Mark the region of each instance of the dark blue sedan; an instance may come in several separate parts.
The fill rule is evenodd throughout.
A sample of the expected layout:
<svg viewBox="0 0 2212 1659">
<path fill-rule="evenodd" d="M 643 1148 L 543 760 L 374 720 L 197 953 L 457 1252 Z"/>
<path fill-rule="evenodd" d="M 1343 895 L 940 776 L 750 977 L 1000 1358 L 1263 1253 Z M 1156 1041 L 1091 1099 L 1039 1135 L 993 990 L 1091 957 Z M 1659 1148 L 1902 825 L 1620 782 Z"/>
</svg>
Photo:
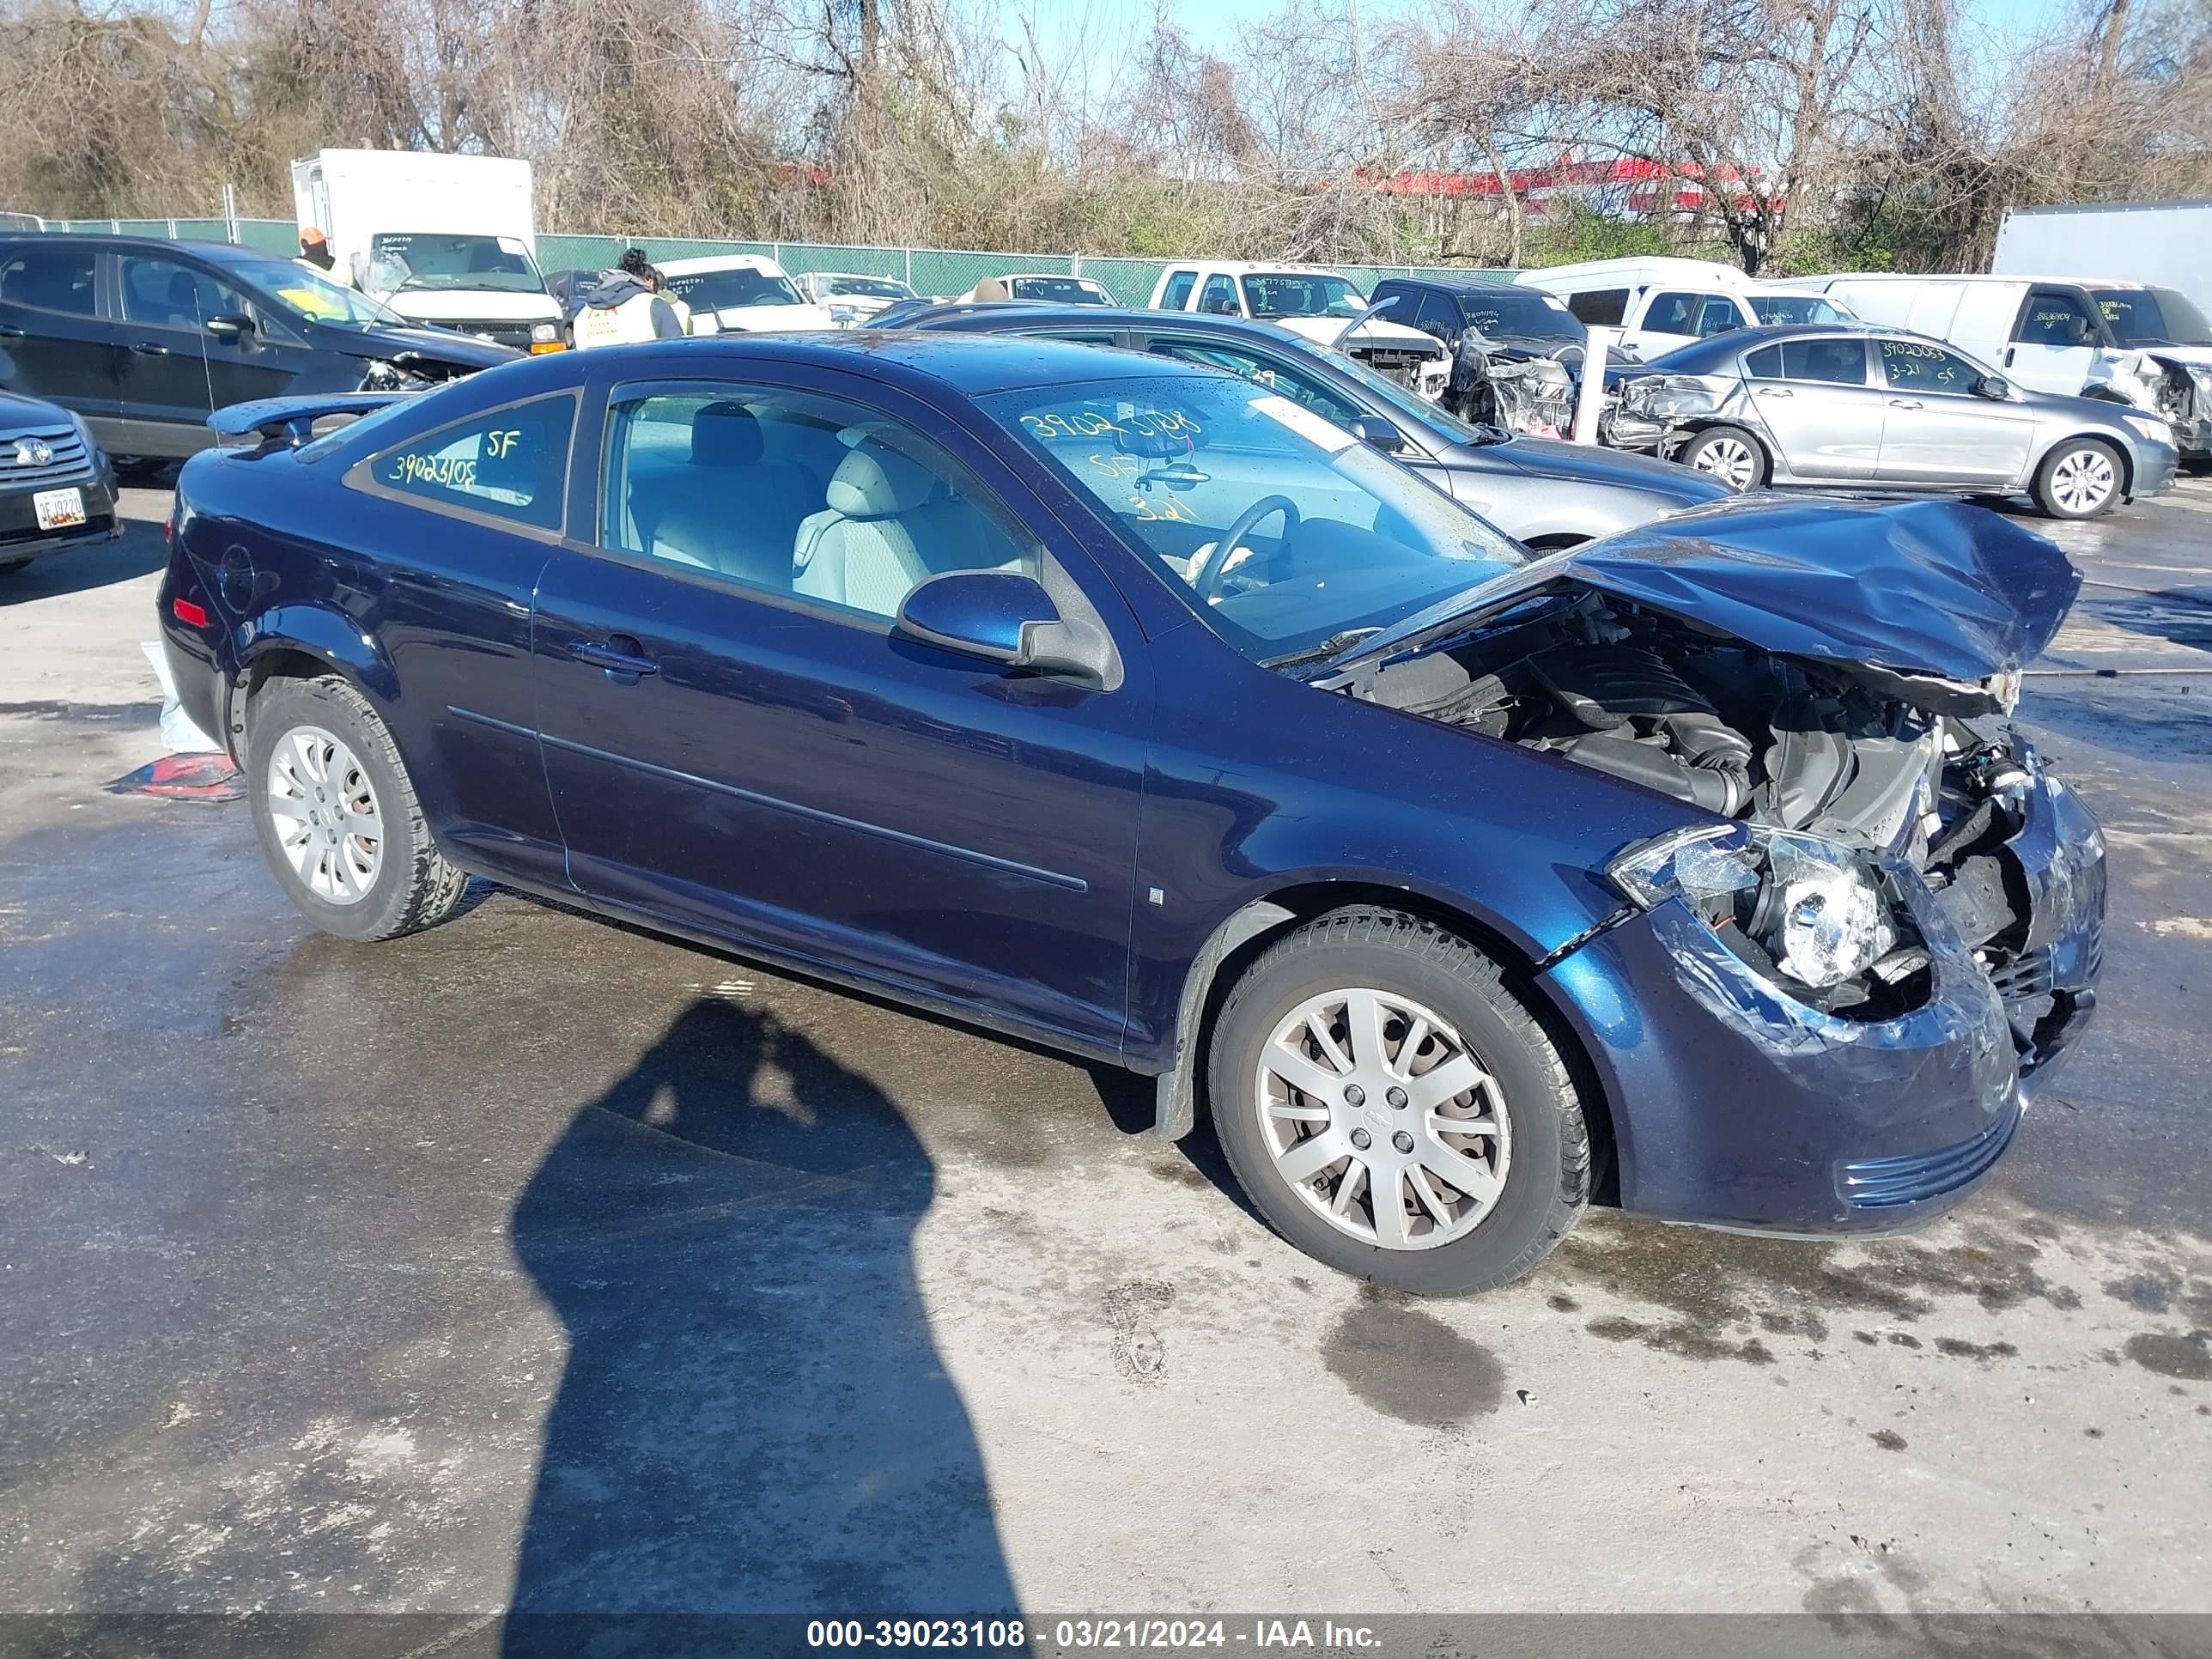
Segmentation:
<svg viewBox="0 0 2212 1659">
<path fill-rule="evenodd" d="M 469 872 L 912 1002 L 1157 1078 L 1158 1132 L 1179 1139 L 1204 1109 L 1252 1202 L 1292 1243 L 1350 1273 L 1431 1294 L 1495 1286 L 1538 1263 L 1595 1196 L 1667 1218 L 1808 1233 L 1896 1230 L 1955 1203 L 2005 1152 L 2030 1090 L 2090 1013 L 2103 915 L 2103 844 L 2093 820 L 2006 721 L 2021 665 L 2050 639 L 2079 583 L 2055 548 L 2008 521 L 1960 504 L 1739 500 L 1540 558 L 1368 445 L 1261 385 L 1194 366 L 1056 341 L 869 333 L 680 342 L 518 362 L 420 396 L 280 399 L 218 414 L 228 446 L 185 466 L 160 611 L 185 707 L 240 759 L 270 867 L 313 923 L 350 939 L 386 939 L 447 919 Z"/>
</svg>

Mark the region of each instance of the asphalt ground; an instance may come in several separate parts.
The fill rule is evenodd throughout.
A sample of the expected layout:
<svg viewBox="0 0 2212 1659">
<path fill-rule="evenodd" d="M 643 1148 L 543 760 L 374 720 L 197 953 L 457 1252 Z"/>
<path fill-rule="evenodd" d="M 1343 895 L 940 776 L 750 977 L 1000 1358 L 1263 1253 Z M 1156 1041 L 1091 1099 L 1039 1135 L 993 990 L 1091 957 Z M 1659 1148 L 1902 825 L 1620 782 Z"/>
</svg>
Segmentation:
<svg viewBox="0 0 2212 1659">
<path fill-rule="evenodd" d="M 2091 585 L 2023 699 L 2021 719 L 2106 823 L 2115 880 L 2100 1014 L 1990 1188 L 1933 1230 L 1905 1240 L 1829 1246 L 1723 1236 L 1596 1212 L 1524 1284 L 1474 1301 L 1422 1304 L 1364 1291 L 1291 1251 L 1242 1209 L 1211 1146 L 1151 1138 L 1148 1085 L 491 888 L 431 934 L 362 948 L 311 933 L 265 872 L 244 809 L 114 796 L 100 786 L 160 752 L 146 664 L 165 496 L 130 491 L 126 538 L 0 582 L 0 1611 L 498 1613 L 501 1611 L 1694 1611 L 1938 1614 L 2203 1612 L 2212 1596 L 2212 1156 L 2205 1089 L 2212 968 L 2212 479 L 2093 526 L 2055 527 Z"/>
</svg>

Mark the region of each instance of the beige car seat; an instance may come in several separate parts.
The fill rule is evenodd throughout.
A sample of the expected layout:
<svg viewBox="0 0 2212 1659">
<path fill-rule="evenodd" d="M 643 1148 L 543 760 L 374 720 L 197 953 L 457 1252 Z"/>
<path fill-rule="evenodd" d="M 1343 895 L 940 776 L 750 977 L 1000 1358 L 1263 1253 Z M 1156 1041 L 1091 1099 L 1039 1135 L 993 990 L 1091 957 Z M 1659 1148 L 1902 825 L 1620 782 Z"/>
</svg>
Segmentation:
<svg viewBox="0 0 2212 1659">
<path fill-rule="evenodd" d="M 655 556 L 711 570 L 757 586 L 787 591 L 793 527 L 800 522 L 815 493 L 805 471 L 792 463 L 763 460 L 761 428 L 753 412 L 741 402 L 726 401 L 703 405 L 693 417 L 688 465 L 672 471 L 656 481 L 665 499 L 656 514 L 650 504 L 633 499 L 632 507 L 648 552 Z"/>
</svg>

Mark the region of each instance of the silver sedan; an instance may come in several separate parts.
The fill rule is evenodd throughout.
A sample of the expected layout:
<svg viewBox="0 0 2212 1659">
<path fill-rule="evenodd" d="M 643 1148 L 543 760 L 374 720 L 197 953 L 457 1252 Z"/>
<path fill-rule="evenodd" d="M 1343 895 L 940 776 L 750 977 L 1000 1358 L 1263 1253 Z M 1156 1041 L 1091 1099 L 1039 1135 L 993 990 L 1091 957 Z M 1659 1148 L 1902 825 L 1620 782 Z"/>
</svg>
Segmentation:
<svg viewBox="0 0 2212 1659">
<path fill-rule="evenodd" d="M 1695 342 L 1637 369 L 1607 375 L 1620 392 L 1600 427 L 1607 443 L 1664 454 L 1744 489 L 1765 484 L 2002 495 L 2030 493 L 2045 514 L 2067 520 L 2097 517 L 2121 501 L 2169 489 L 2179 455 L 2167 422 L 2110 401 L 2025 392 L 1947 343 L 1894 330 L 1802 325 L 1742 329 Z"/>
</svg>

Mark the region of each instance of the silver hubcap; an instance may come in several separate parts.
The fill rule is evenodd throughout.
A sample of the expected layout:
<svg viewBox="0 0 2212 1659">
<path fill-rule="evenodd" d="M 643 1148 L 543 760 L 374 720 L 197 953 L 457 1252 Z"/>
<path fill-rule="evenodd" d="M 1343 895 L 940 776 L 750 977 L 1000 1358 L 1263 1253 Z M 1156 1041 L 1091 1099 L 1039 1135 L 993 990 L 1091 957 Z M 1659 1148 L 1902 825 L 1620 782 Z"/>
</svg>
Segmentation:
<svg viewBox="0 0 2212 1659">
<path fill-rule="evenodd" d="M 374 788 L 356 756 L 346 744 L 320 727 L 301 726 L 290 729 L 278 742 L 267 768 L 267 801 L 281 847 L 300 879 L 318 896 L 332 904 L 349 905 L 362 900 L 378 876 L 385 847 L 379 804 Z"/>
<path fill-rule="evenodd" d="M 2112 496 L 2116 484 L 2115 469 L 2110 457 L 2100 450 L 2083 448 L 2066 453 L 2054 466 L 2051 476 L 2051 493 L 2060 507 L 2069 514 L 2090 513 L 2103 506 Z"/>
<path fill-rule="evenodd" d="M 1276 1025 L 1259 1062 L 1254 1102 L 1263 1139 L 1278 1172 L 1300 1200 L 1337 1229 L 1362 1242 L 1398 1250 L 1433 1249 L 1468 1234 L 1492 1212 L 1504 1187 L 1510 1154 L 1510 1124 L 1498 1086 L 1449 1023 L 1417 1002 L 1376 989 L 1355 988 L 1322 994 L 1297 1005 Z"/>
<path fill-rule="evenodd" d="M 1694 468 L 1709 472 L 1738 490 L 1747 489 L 1757 474 L 1758 458 L 1745 442 L 1731 437 L 1722 437 L 1703 447 L 1693 462 Z"/>
</svg>

